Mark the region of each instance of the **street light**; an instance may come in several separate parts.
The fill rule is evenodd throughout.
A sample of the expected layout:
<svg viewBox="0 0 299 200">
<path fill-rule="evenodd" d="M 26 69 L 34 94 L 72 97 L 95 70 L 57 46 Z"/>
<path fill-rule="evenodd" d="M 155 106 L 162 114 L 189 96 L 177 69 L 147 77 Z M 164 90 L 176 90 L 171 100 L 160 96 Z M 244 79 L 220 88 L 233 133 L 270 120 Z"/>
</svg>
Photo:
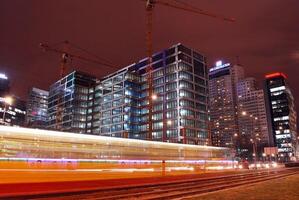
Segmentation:
<svg viewBox="0 0 299 200">
<path fill-rule="evenodd" d="M 264 153 L 262 154 L 263 160 L 264 163 L 266 160 L 266 155 L 267 157 L 266 153 Z"/>
<path fill-rule="evenodd" d="M 167 125 L 171 125 L 172 123 L 172 121 L 171 120 L 167 120 Z"/>
<path fill-rule="evenodd" d="M 4 125 L 5 125 L 5 116 L 7 109 L 7 105 L 12 105 L 13 101 L 13 98 L 9 96 L 8 96 L 4 98 L 4 107 L 3 116 L 2 120 Z"/>
<path fill-rule="evenodd" d="M 152 100 L 157 100 L 158 96 L 155 94 L 152 95 Z"/>
<path fill-rule="evenodd" d="M 13 101 L 13 98 L 9 96 L 8 96 L 4 98 L 4 102 L 9 105 L 12 105 Z"/>
</svg>

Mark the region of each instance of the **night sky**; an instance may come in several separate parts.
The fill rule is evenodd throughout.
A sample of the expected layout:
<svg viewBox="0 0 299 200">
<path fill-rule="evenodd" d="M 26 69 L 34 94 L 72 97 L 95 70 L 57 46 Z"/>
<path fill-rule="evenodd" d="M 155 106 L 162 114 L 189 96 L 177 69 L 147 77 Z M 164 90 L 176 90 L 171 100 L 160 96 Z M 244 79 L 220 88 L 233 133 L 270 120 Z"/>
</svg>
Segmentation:
<svg viewBox="0 0 299 200">
<path fill-rule="evenodd" d="M 34 86 L 44 89 L 48 89 L 49 85 L 58 79 L 60 56 L 56 54 L 44 52 L 39 48 L 39 43 L 43 42 L 55 45 L 62 41 L 67 40 L 93 53 L 110 61 L 120 68 L 128 65 L 146 56 L 145 37 L 146 28 L 145 21 L 145 3 L 139 0 L 4 0 L 0 0 L 0 71 L 8 75 L 12 83 L 12 93 L 25 98 L 30 87 Z M 180 42 L 205 54 L 208 58 L 209 66 L 219 59 L 227 59 L 234 63 L 238 55 L 241 64 L 245 67 L 247 75 L 256 77 L 261 83 L 265 74 L 274 71 L 281 71 L 287 74 L 297 103 L 297 111 L 299 107 L 299 38 L 299 0 L 293 0 L 227 0 L 223 1 L 215 0 L 185 0 L 189 3 L 202 9 L 222 15 L 234 17 L 238 21 L 231 23 L 157 5 L 154 10 L 153 43 L 154 51 L 162 50 Z M 68 67 L 68 72 L 77 69 L 89 72 L 100 77 L 116 70 L 110 68 L 74 60 L 73 65 Z M 90 56 L 82 52 L 83 56 Z M 62 47 L 58 45 L 54 47 Z"/>
</svg>

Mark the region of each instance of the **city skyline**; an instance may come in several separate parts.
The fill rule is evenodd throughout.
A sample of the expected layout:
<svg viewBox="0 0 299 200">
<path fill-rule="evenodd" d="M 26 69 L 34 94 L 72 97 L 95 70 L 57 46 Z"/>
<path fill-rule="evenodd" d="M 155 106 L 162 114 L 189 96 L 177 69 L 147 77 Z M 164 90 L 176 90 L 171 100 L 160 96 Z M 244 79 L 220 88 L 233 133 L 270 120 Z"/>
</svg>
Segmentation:
<svg viewBox="0 0 299 200">
<path fill-rule="evenodd" d="M 208 0 L 59 0 L 1 0 L 0 8 L 0 199 L 158 199 L 269 199 L 273 200 L 294 199 L 299 196 L 299 136 L 298 132 L 299 94 L 299 45 L 298 38 L 299 0 L 277 0 L 251 1 L 229 0 L 224 1 Z"/>
<path fill-rule="evenodd" d="M 43 5 L 33 1 L 26 1 L 26 3 L 10 1 L 2 1 L 3 9 L 0 26 L 5 28 L 1 34 L 0 46 L 1 62 L 1 68 L 12 80 L 12 91 L 24 99 L 29 88 L 35 86 L 45 89 L 59 77 L 59 61 L 60 57 L 54 54 L 45 54 L 38 47 L 39 42 L 47 42 L 53 44 L 67 39 L 89 50 L 98 56 L 103 57 L 113 62 L 117 67 L 121 68 L 145 56 L 145 15 L 142 2 L 132 1 L 125 3 L 112 1 L 103 3 L 91 2 L 86 6 L 79 2 L 74 2 L 66 12 L 63 8 L 68 5 L 67 1 L 53 2 L 44 2 Z M 161 7 L 157 8 L 154 13 L 154 52 L 159 51 L 178 42 L 191 46 L 208 57 L 208 66 L 211 66 L 214 61 L 224 57 L 234 61 L 238 55 L 240 63 L 247 67 L 248 75 L 256 77 L 260 83 L 266 73 L 274 71 L 281 71 L 288 74 L 291 88 L 298 84 L 295 74 L 292 70 L 298 70 L 294 67 L 298 64 L 298 49 L 295 38 L 299 31 L 293 24 L 298 18 L 295 7 L 298 2 L 290 0 L 288 4 L 277 1 L 273 2 L 242 3 L 234 1 L 211 3 L 207 1 L 200 2 L 190 1 L 195 6 L 208 9 L 220 14 L 236 17 L 236 23 L 228 23 L 219 21 L 202 16 L 192 15 Z M 92 64 L 74 61 L 75 66 L 84 71 L 91 72 L 100 77 L 107 75 L 115 69 L 102 68 Z M 32 29 L 29 35 L 25 30 L 30 20 L 34 21 L 29 25 Z M 59 20 L 59 16 L 65 12 L 70 17 Z M 109 13 L 109 19 L 105 21 L 108 10 L 116 9 L 115 13 Z M 25 83 L 20 85 L 15 82 L 22 76 Z M 12 15 L 8 11 L 14 6 L 14 11 L 20 15 Z M 46 13 L 38 18 L 33 17 L 41 12 L 37 8 Z M 46 76 L 47 79 L 38 79 L 36 74 Z M 176 26 L 169 22 L 173 19 L 177 21 Z M 298 91 L 294 90 L 294 96 L 298 96 Z M 128 14 L 127 10 L 137 10 Z M 71 23 L 73 18 L 79 23 Z M 95 12 L 96 8 L 104 12 Z M 248 32 L 248 28 L 257 32 Z M 87 12 L 87 7 L 91 9 L 90 13 Z M 286 8 L 277 12 L 280 7 Z M 118 27 L 114 24 L 125 24 Z M 82 7 L 80 14 L 76 12 Z M 83 37 L 84 33 L 91 37 Z M 115 7 L 115 2 L 121 6 Z M 204 23 L 204 29 L 199 26 Z M 119 15 L 125 16 L 120 20 Z M 172 34 L 165 34 L 170 30 Z M 68 67 L 68 72 L 73 71 Z M 25 68 L 29 70 L 20 71 Z M 105 23 L 105 27 L 101 26 Z"/>
</svg>

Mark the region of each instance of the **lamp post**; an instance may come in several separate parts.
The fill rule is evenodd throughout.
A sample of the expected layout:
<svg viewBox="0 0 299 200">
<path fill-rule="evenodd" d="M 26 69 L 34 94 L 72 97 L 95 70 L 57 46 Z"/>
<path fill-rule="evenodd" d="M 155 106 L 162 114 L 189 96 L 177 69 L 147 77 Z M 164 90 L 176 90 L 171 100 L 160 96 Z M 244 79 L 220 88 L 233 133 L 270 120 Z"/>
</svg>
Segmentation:
<svg viewBox="0 0 299 200">
<path fill-rule="evenodd" d="M 2 119 L 4 126 L 5 124 L 5 116 L 7 109 L 7 105 L 12 105 L 13 99 L 12 97 L 8 96 L 4 98 L 4 109 Z"/>
</svg>

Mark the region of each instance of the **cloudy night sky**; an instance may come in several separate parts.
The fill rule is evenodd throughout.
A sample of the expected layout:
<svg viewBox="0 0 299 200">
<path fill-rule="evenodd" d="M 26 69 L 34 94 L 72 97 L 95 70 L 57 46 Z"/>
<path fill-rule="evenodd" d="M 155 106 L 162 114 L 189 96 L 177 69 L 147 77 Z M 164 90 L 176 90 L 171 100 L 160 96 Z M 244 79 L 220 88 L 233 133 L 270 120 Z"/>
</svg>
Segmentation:
<svg viewBox="0 0 299 200">
<path fill-rule="evenodd" d="M 44 42 L 61 49 L 60 41 L 67 40 L 111 62 L 120 69 L 146 56 L 145 35 L 146 31 L 145 2 L 138 0 L 5 0 L 0 0 L 0 72 L 6 73 L 11 81 L 12 93 L 25 99 L 29 88 L 33 86 L 48 90 L 49 85 L 59 78 L 60 55 L 48 52 L 43 52 L 39 47 L 39 43 Z M 257 78 L 261 84 L 265 74 L 276 71 L 287 73 L 297 104 L 297 111 L 299 107 L 299 24 L 299 0 L 253 0 L 249 1 L 231 0 L 186 0 L 186 2 L 209 12 L 236 18 L 236 23 L 231 23 L 158 5 L 154 8 L 153 33 L 153 41 L 154 51 L 160 51 L 180 42 L 206 55 L 210 66 L 218 59 L 225 59 L 235 63 L 237 55 L 241 63 L 245 68 L 246 74 Z M 100 77 L 116 70 L 111 68 L 81 61 L 73 60 L 72 66 L 68 66 L 68 71 L 79 69 Z M 75 52 L 85 56 L 91 56 L 83 52 Z"/>
</svg>

